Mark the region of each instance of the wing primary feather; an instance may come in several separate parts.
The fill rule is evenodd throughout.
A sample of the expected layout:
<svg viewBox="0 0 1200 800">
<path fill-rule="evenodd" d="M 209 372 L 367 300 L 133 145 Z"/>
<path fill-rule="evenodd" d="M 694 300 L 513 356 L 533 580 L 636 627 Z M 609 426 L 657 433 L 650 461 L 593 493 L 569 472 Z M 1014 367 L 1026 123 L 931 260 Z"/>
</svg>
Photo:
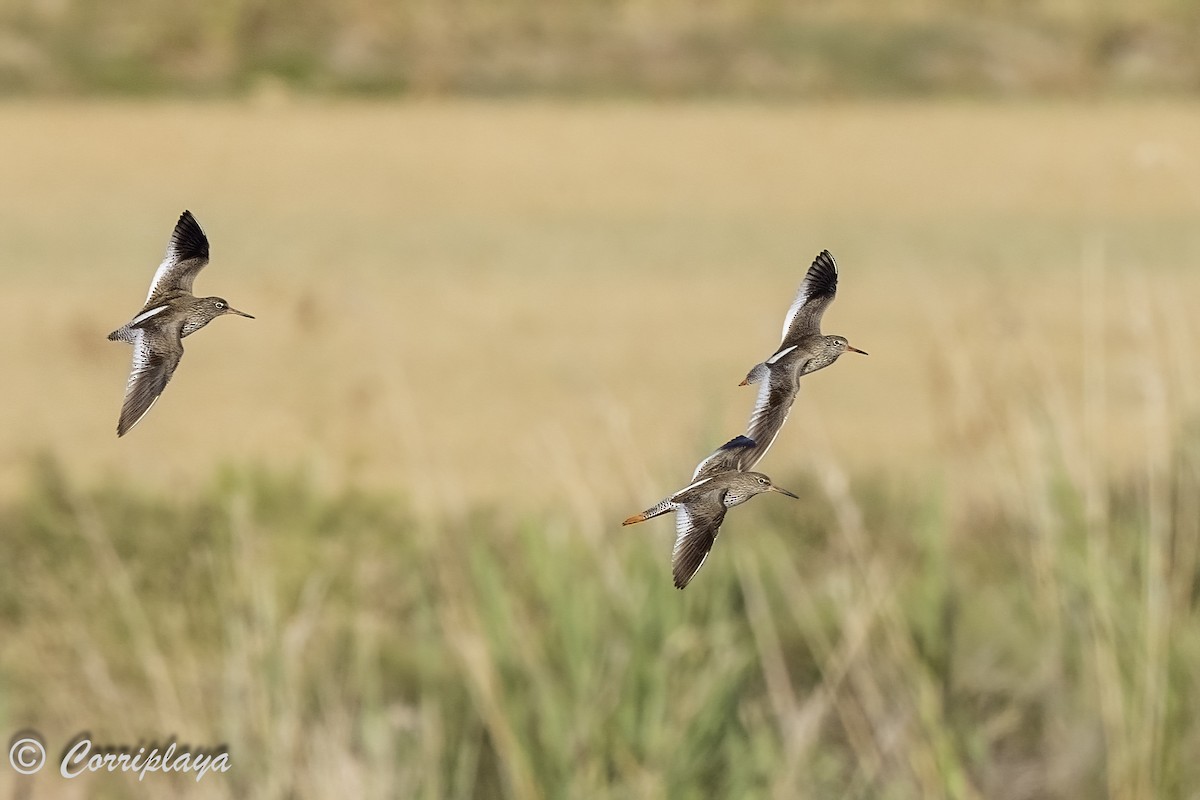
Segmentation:
<svg viewBox="0 0 1200 800">
<path fill-rule="evenodd" d="M 672 555 L 672 570 L 675 587 L 681 589 L 685 588 L 706 560 L 714 544 L 726 511 L 721 493 L 701 502 L 691 503 L 677 509 L 677 536 Z"/>
<path fill-rule="evenodd" d="M 172 235 L 168 249 L 168 256 L 174 255 L 174 260 L 183 261 L 195 258 L 209 259 L 209 241 L 193 215 L 189 210 L 185 210 L 180 216 Z"/>
<path fill-rule="evenodd" d="M 118 436 L 123 436 L 139 422 L 156 402 L 168 383 L 183 353 L 183 348 L 178 338 L 179 332 L 178 327 L 170 331 L 152 335 L 141 329 L 130 329 L 134 348 L 131 369 L 117 426 Z"/>
<path fill-rule="evenodd" d="M 828 250 L 823 250 L 814 260 L 807 271 L 794 300 L 785 318 L 781 341 L 786 342 L 801 336 L 819 334 L 821 317 L 836 295 L 838 276 L 836 261 Z"/>
<path fill-rule="evenodd" d="M 147 303 L 151 303 L 156 296 L 161 296 L 171 291 L 182 291 L 191 292 L 196 274 L 209 262 L 209 244 L 206 236 L 191 212 L 185 210 L 178 220 L 168 244 L 166 253 L 153 278 L 147 296 Z"/>
</svg>

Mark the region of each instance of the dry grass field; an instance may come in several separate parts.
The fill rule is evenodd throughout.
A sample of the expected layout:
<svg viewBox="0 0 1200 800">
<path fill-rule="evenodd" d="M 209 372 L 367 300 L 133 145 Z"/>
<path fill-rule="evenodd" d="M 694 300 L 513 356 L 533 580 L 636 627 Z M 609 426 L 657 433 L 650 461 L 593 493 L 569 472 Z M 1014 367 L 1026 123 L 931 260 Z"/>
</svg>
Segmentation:
<svg viewBox="0 0 1200 800">
<path fill-rule="evenodd" d="M 966 438 L 981 461 L 1002 442 L 1009 407 L 1053 397 L 1052 412 L 1122 460 L 1142 452 L 1148 370 L 1169 378 L 1168 425 L 1194 407 L 1197 331 L 1188 312 L 1200 285 L 1195 259 L 1200 249 L 1200 114 L 1181 106 L 997 106 L 916 104 L 806 107 L 417 103 L 400 105 L 12 105 L 5 108 L 0 201 L 0 353 L 7 378 L 0 414 L 0 488 L 19 486 L 30 458 L 48 454 L 76 477 L 136 480 L 154 488 L 196 484 L 218 464 L 302 465 L 322 482 L 359 481 L 404 492 L 425 509 L 481 499 L 522 508 L 564 498 L 610 515 L 673 486 L 715 445 L 741 430 L 754 397 L 736 382 L 776 344 L 782 317 L 813 254 L 829 247 L 842 262 L 842 290 L 825 324 L 872 354 L 848 359 L 808 381 L 792 422 L 763 467 L 784 475 L 829 458 L 870 473 L 921 477 L 944 466 L 949 446 Z M 213 260 L 196 289 L 224 296 L 259 319 L 226 318 L 188 341 L 185 360 L 158 406 L 124 441 L 113 435 L 130 350 L 103 337 L 138 308 L 176 216 L 190 207 L 211 236 Z"/>
<path fill-rule="evenodd" d="M 1200 699 L 1200 451 L 1197 298 L 1200 294 L 1200 110 L 1190 105 L 901 103 L 812 105 L 488 102 L 326 103 L 264 96 L 250 104 L 9 104 L 0 109 L 0 543 L 0 731 L 37 727 L 55 747 L 84 727 L 111 741 L 165 735 L 228 744 L 236 769 L 199 783 L 171 776 L 19 779 L 0 763 L 0 793 L 19 797 L 196 798 L 990 798 L 1196 798 Z M 732 514 L 712 559 L 685 593 L 669 587 L 669 522 L 622 530 L 617 523 L 679 485 L 709 450 L 741 430 L 754 397 L 736 383 L 777 344 L 781 319 L 812 256 L 824 247 L 838 255 L 842 287 L 824 323 L 867 351 L 810 377 L 763 470 L 805 499 L 764 498 Z M 103 337 L 137 310 L 178 212 L 194 211 L 212 240 L 212 263 L 196 284 L 258 317 L 221 319 L 195 336 L 163 399 L 124 440 L 114 434 L 130 351 Z"/>
</svg>

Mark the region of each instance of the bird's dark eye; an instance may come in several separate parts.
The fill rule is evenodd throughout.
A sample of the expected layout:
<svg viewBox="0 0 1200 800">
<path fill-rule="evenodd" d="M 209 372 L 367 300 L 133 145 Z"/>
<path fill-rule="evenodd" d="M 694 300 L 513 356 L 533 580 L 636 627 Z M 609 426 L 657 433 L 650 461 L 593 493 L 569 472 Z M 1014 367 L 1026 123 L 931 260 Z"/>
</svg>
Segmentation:
<svg viewBox="0 0 1200 800">
<path fill-rule="evenodd" d="M 218 300 L 215 304 L 216 308 L 221 309 L 225 308 L 226 303 L 219 301 Z"/>
</svg>

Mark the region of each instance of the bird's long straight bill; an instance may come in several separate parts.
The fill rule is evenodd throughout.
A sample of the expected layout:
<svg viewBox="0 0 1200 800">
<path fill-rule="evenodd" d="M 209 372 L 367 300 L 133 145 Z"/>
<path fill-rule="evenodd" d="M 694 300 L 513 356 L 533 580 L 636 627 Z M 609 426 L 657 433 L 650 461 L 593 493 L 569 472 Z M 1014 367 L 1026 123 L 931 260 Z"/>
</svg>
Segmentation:
<svg viewBox="0 0 1200 800">
<path fill-rule="evenodd" d="M 867 352 L 852 346 L 848 345 L 845 347 L 849 351 L 857 353 L 864 355 L 869 355 Z"/>
<path fill-rule="evenodd" d="M 226 312 L 242 316 L 251 319 L 255 319 L 255 317 L 245 312 L 229 307 Z"/>
<path fill-rule="evenodd" d="M 784 489 L 777 486 L 772 485 L 770 488 L 771 491 L 774 491 L 795 499 L 800 499 L 797 495 L 789 491 Z"/>
</svg>

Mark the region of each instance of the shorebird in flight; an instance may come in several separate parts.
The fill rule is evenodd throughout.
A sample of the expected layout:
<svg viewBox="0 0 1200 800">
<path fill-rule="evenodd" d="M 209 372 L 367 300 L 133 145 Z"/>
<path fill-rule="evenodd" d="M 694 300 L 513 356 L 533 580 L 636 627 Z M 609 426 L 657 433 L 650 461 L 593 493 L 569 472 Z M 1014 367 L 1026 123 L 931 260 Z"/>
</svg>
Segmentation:
<svg viewBox="0 0 1200 800">
<path fill-rule="evenodd" d="M 739 436 L 724 445 L 697 466 L 691 483 L 642 513 L 627 518 L 622 525 L 634 524 L 675 510 L 677 535 L 673 550 L 672 569 L 675 587 L 682 589 L 686 586 L 708 557 L 728 509 L 747 501 L 757 494 L 773 491 L 795 498 L 795 494 L 774 485 L 768 476 L 756 472 L 742 471 L 744 458 L 753 451 L 755 443 L 744 436 Z"/>
<path fill-rule="evenodd" d="M 109 340 L 129 342 L 134 348 L 132 366 L 117 427 L 117 436 L 122 436 L 141 420 L 163 392 L 184 352 L 181 340 L 220 316 L 230 314 L 253 318 L 250 314 L 234 309 L 221 297 L 195 297 L 192 293 L 194 278 L 209 261 L 209 242 L 190 211 L 185 210 L 179 218 L 169 242 L 165 257 L 155 274 L 144 306 L 130 321 L 108 335 Z"/>
<path fill-rule="evenodd" d="M 800 377 L 833 364 L 845 351 L 868 355 L 864 351 L 850 345 L 846 338 L 838 335 L 822 335 L 820 328 L 822 315 L 836 296 L 838 277 L 836 261 L 828 250 L 823 250 L 812 263 L 785 318 L 780 345 L 771 356 L 751 369 L 740 385 L 761 384 L 745 436 L 756 443 L 742 457 L 748 469 L 758 462 L 772 445 L 786 421 L 799 389 Z"/>
</svg>

